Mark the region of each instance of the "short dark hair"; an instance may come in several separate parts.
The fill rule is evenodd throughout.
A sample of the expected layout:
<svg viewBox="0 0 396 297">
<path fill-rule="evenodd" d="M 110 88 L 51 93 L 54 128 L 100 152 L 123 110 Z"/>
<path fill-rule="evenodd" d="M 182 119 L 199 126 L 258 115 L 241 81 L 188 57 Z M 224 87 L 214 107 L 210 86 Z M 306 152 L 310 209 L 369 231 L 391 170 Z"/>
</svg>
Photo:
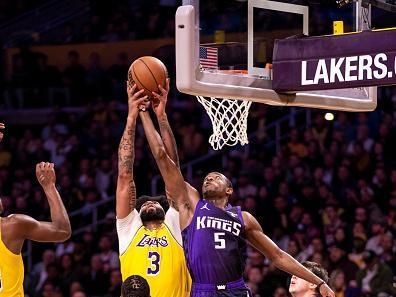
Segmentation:
<svg viewBox="0 0 396 297">
<path fill-rule="evenodd" d="M 142 277 L 138 275 L 134 275 L 130 276 L 124 281 L 122 285 L 121 290 L 122 297 L 150 297 L 150 288 L 148 283 L 145 278 Z"/>
<path fill-rule="evenodd" d="M 143 195 L 139 197 L 136 202 L 136 210 L 139 212 L 143 204 L 148 201 L 153 201 L 157 202 L 161 205 L 164 210 L 165 214 L 169 208 L 169 203 L 166 197 L 167 196 L 162 195 L 156 196 L 151 196 Z"/>
<path fill-rule="evenodd" d="M 324 267 L 317 263 L 309 261 L 306 261 L 301 263 L 303 266 L 309 270 L 314 274 L 320 278 L 327 284 L 328 284 L 329 280 L 329 276 L 327 271 Z M 319 295 L 320 295 L 319 293 L 318 286 L 316 290 Z"/>
</svg>

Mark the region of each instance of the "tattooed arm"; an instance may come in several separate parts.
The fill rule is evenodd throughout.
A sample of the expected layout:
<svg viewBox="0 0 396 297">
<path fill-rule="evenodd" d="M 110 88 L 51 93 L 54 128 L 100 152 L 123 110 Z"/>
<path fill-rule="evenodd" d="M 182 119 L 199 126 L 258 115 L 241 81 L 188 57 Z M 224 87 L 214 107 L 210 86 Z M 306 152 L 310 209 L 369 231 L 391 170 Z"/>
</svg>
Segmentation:
<svg viewBox="0 0 396 297">
<path fill-rule="evenodd" d="M 116 194 L 116 214 L 118 219 L 122 219 L 129 215 L 132 210 L 134 210 L 136 203 L 136 189 L 133 174 L 133 168 L 135 153 L 134 149 L 136 121 L 139 111 L 139 107 L 148 96 L 142 97 L 141 98 L 143 91 L 136 92 L 136 85 L 131 86 L 127 83 L 128 101 L 128 116 L 125 128 L 119 145 L 118 154 L 118 174 Z"/>
</svg>

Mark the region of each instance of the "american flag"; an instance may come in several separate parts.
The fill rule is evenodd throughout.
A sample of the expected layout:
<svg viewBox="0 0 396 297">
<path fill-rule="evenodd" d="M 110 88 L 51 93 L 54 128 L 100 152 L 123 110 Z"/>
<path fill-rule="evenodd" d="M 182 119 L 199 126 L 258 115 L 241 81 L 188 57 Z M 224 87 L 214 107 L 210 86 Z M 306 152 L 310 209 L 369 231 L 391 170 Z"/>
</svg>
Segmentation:
<svg viewBox="0 0 396 297">
<path fill-rule="evenodd" d="M 218 50 L 217 48 L 209 47 L 205 47 L 201 46 L 200 49 L 199 53 L 200 63 L 201 67 L 205 69 L 218 69 Z"/>
</svg>

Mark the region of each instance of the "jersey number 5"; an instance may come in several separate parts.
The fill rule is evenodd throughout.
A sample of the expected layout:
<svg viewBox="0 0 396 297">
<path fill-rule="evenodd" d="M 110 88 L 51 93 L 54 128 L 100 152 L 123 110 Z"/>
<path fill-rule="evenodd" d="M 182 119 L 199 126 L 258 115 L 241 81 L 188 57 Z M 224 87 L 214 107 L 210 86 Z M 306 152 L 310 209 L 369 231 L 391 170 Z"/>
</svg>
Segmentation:
<svg viewBox="0 0 396 297">
<path fill-rule="evenodd" d="M 150 275 L 155 275 L 159 273 L 160 267 L 160 256 L 158 252 L 151 252 L 151 250 L 148 254 L 148 257 L 150 261 L 150 265 L 147 270 L 147 274 Z"/>
<path fill-rule="evenodd" d="M 225 234 L 224 232 L 215 232 L 214 235 L 215 249 L 224 249 L 226 248 L 225 239 L 222 237 L 226 235 Z"/>
</svg>

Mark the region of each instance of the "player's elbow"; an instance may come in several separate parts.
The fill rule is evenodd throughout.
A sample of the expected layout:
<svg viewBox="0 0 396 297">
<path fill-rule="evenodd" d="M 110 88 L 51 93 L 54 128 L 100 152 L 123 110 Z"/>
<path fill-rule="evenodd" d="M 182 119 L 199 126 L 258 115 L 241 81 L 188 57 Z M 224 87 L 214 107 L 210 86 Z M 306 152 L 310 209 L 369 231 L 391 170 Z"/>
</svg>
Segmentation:
<svg viewBox="0 0 396 297">
<path fill-rule="evenodd" d="M 70 238 L 72 234 L 71 226 L 69 226 L 71 225 L 67 226 L 61 230 L 60 231 L 60 241 L 62 241 L 62 242 L 67 240 L 70 239 Z"/>
<path fill-rule="evenodd" d="M 64 223 L 63 224 L 58 226 L 57 231 L 57 236 L 56 236 L 59 242 L 63 242 L 69 239 L 70 239 L 71 235 L 72 235 L 72 231 L 70 222 L 69 221 Z"/>
</svg>

